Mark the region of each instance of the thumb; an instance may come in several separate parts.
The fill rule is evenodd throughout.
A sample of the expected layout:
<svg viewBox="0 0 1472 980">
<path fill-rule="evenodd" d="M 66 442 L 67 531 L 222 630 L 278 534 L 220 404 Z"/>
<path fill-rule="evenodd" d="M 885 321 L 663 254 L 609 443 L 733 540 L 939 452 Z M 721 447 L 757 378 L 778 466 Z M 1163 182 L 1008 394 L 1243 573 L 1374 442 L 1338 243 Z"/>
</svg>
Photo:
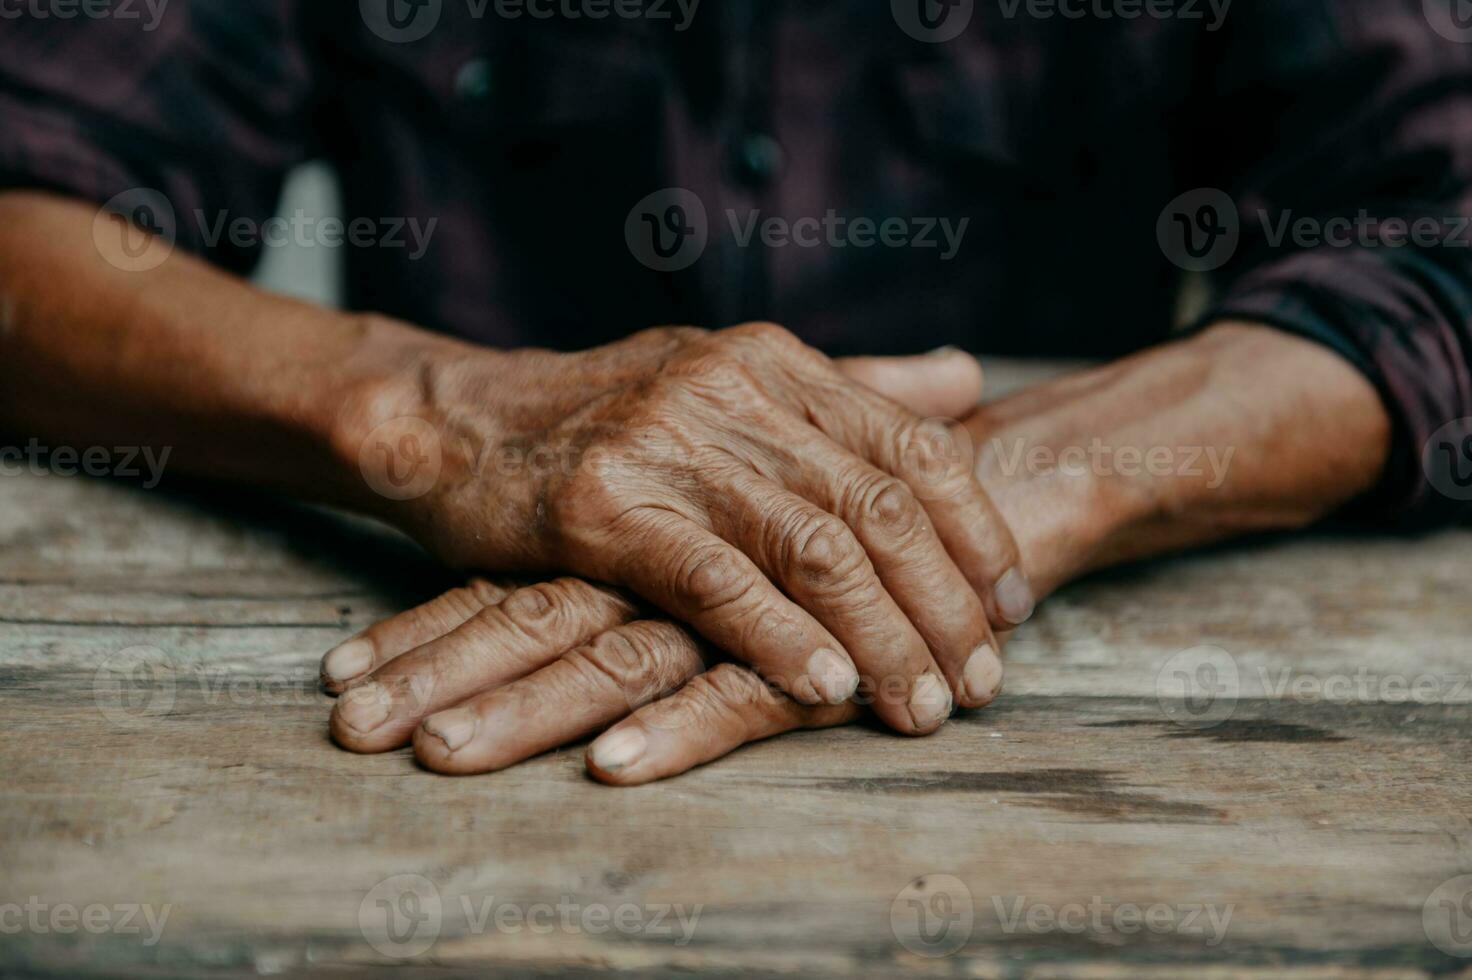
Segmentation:
<svg viewBox="0 0 1472 980">
<path fill-rule="evenodd" d="M 858 357 L 838 359 L 835 363 L 846 376 L 894 400 L 920 416 L 960 419 L 972 413 L 980 402 L 983 385 L 983 373 L 979 362 L 971 355 L 957 348 L 945 347 L 927 354 L 898 357 Z"/>
</svg>

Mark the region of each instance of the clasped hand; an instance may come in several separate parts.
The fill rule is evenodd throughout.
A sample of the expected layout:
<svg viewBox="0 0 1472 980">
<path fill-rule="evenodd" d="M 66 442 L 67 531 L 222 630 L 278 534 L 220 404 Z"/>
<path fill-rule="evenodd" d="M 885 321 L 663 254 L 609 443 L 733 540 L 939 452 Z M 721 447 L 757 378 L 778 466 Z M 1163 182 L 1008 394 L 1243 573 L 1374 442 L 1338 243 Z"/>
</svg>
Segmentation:
<svg viewBox="0 0 1472 980">
<path fill-rule="evenodd" d="M 590 768 L 604 778 L 635 783 L 684 770 L 746 741 L 790 728 L 847 721 L 864 706 L 898 732 L 923 735 L 940 727 L 956 703 L 975 708 L 995 698 L 1003 677 L 994 630 L 1013 627 L 1031 614 L 1032 596 L 1012 536 L 976 479 L 965 431 L 920 413 L 962 415 L 978 401 L 980 373 L 965 354 L 834 362 L 769 323 L 720 330 L 660 329 L 577 355 L 530 351 L 432 362 L 421 372 L 412 413 L 445 433 L 446 459 L 433 489 L 387 513 L 436 555 L 468 571 L 509 574 L 568 573 L 574 576 L 516 589 L 484 578 L 370 629 L 324 657 L 324 683 L 340 698 L 330 722 L 335 740 L 352 751 L 385 751 L 412 740 L 419 760 L 437 771 L 464 773 L 493 770 L 626 719 L 594 744 Z M 475 464 L 486 450 L 543 450 L 574 465 L 488 470 Z"/>
</svg>

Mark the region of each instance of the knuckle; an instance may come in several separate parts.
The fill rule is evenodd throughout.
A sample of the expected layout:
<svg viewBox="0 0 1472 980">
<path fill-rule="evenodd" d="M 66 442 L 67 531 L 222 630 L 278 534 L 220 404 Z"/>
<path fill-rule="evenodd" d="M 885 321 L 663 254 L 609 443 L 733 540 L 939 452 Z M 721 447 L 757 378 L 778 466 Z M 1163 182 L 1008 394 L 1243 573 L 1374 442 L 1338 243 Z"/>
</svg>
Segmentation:
<svg viewBox="0 0 1472 980">
<path fill-rule="evenodd" d="M 505 591 L 488 585 L 482 589 L 472 582 L 464 586 L 450 590 L 435 603 L 421 608 L 418 614 L 420 620 L 446 632 L 473 616 L 483 608 L 498 603 L 506 595 Z"/>
<path fill-rule="evenodd" d="M 726 333 L 731 337 L 777 349 L 790 349 L 796 346 L 805 346 L 793 333 L 781 325 L 767 321 L 754 321 L 741 324 L 731 328 Z"/>
<path fill-rule="evenodd" d="M 637 623 L 606 632 L 568 657 L 589 681 L 604 687 L 611 685 L 621 691 L 632 705 L 643 704 L 677 688 L 690 674 L 693 645 L 673 624 Z"/>
<path fill-rule="evenodd" d="M 671 367 L 671 378 L 663 383 L 664 389 L 670 393 L 670 407 L 684 409 L 686 398 L 693 393 L 707 396 L 751 393 L 761 390 L 741 351 L 719 344 L 703 348 L 682 358 L 678 364 Z"/>
<path fill-rule="evenodd" d="M 638 331 L 629 338 L 631 341 L 647 343 L 665 347 L 682 347 L 699 340 L 708 334 L 707 330 L 691 326 L 668 325 L 653 327 Z"/>
<path fill-rule="evenodd" d="M 601 687 L 611 685 L 622 690 L 640 685 L 640 674 L 646 669 L 648 657 L 637 636 L 630 630 L 618 629 L 605 632 L 586 645 L 569 653 L 566 658 L 591 685 Z"/>
<path fill-rule="evenodd" d="M 742 709 L 750 700 L 749 689 L 743 692 L 741 682 L 735 678 L 717 677 L 712 671 L 697 678 L 684 689 L 685 712 L 706 727 L 718 729 L 734 729 L 742 734 L 748 730 L 748 724 Z"/>
<path fill-rule="evenodd" d="M 828 358 L 783 326 L 769 322 L 754 322 L 735 326 L 721 333 L 736 345 L 760 350 L 764 356 L 778 355 L 787 366 L 812 367 L 829 363 Z"/>
<path fill-rule="evenodd" d="M 865 485 L 858 517 L 866 529 L 876 531 L 890 537 L 903 537 L 913 532 L 920 525 L 922 512 L 919 502 L 906 484 L 896 478 L 886 476 L 875 478 Z"/>
<path fill-rule="evenodd" d="M 759 675 L 752 671 L 730 663 L 722 663 L 701 675 L 699 688 L 704 692 L 709 700 L 745 721 L 742 709 L 765 708 L 776 703 L 776 698 Z"/>
<path fill-rule="evenodd" d="M 742 616 L 738 625 L 739 639 L 743 649 L 758 651 L 789 651 L 802 647 L 802 628 L 781 608 L 764 603 L 750 615 Z"/>
<path fill-rule="evenodd" d="M 957 491 L 970 481 L 974 462 L 969 439 L 964 437 L 964 430 L 958 430 L 941 419 L 926 419 L 900 427 L 897 436 L 899 446 L 898 467 L 912 485 L 931 491 Z"/>
<path fill-rule="evenodd" d="M 506 613 L 521 622 L 533 622 L 545 618 L 552 612 L 555 600 L 559 598 L 556 594 L 556 586 L 549 583 L 520 587 L 503 601 L 502 606 Z"/>
<path fill-rule="evenodd" d="M 474 608 L 481 608 L 498 603 L 506 596 L 507 590 L 485 578 L 477 576 L 470 579 L 464 587 L 463 592 L 464 597 L 474 603 Z M 473 610 L 466 609 L 467 614 Z"/>
<path fill-rule="evenodd" d="M 806 520 L 788 539 L 791 543 L 793 564 L 810 579 L 826 581 L 840 581 L 849 579 L 863 571 L 868 559 L 861 545 L 846 525 L 831 515 L 823 514 Z"/>
<path fill-rule="evenodd" d="M 730 549 L 722 547 L 704 547 L 698 549 L 677 565 L 673 579 L 673 589 L 678 599 L 702 612 L 710 612 L 738 605 L 755 587 L 756 583 L 750 571 L 741 564 Z"/>
<path fill-rule="evenodd" d="M 502 611 L 513 624 L 529 632 L 548 628 L 565 610 L 567 603 L 565 589 L 556 583 L 542 583 L 519 588 L 504 600 L 501 605 Z"/>
</svg>

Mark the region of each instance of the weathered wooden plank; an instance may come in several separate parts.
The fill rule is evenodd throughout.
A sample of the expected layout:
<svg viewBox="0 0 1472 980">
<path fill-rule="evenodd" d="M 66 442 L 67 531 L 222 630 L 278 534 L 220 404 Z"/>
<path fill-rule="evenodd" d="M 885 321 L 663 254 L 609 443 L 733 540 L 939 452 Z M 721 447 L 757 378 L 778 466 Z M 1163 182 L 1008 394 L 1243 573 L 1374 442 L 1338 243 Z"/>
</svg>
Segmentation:
<svg viewBox="0 0 1472 980">
<path fill-rule="evenodd" d="M 969 893 L 976 921 L 944 972 L 1001 971 L 1016 961 L 1067 967 L 1106 953 L 1122 965 L 1202 963 L 1266 967 L 1389 966 L 1420 975 L 1460 965 L 1426 942 L 1421 907 L 1440 882 L 1472 866 L 1472 787 L 1462 772 L 1472 747 L 1472 719 L 1464 708 L 1243 702 L 1229 724 L 1198 732 L 1171 724 L 1153 699 L 1020 697 L 962 719 L 922 744 L 859 728 L 773 740 L 670 784 L 622 792 L 587 782 L 577 752 L 558 752 L 493 777 L 453 781 L 416 770 L 406 753 L 347 759 L 323 741 L 319 708 L 287 688 L 261 692 L 271 707 L 178 685 L 168 714 L 117 719 L 98 709 L 90 673 L 38 672 L 0 694 L 12 743 L 37 748 L 8 754 L 0 824 L 6 896 L 37 896 L 46 903 L 147 902 L 173 907 L 157 947 L 114 935 L 82 937 L 83 960 L 171 964 L 185 973 L 217 961 L 244 967 L 376 956 L 360 932 L 359 907 L 378 881 L 406 873 L 428 878 L 443 904 L 436 959 L 493 965 L 590 963 L 673 970 L 690 963 L 796 970 L 805 975 L 860 975 L 874 957 L 892 967 L 927 962 L 906 952 L 889 925 L 894 898 L 919 874 L 953 875 Z M 476 927 L 476 914 L 495 903 L 703 907 L 691 942 L 567 931 L 547 936 Z M 1104 907 L 1164 905 L 1183 920 L 1178 934 L 1007 930 L 1015 903 L 1053 909 L 1096 900 Z M 1219 943 L 1184 927 L 1184 916 L 1200 905 L 1230 916 Z M 56 937 L 22 935 L 15 949 L 44 966 Z"/>
</svg>

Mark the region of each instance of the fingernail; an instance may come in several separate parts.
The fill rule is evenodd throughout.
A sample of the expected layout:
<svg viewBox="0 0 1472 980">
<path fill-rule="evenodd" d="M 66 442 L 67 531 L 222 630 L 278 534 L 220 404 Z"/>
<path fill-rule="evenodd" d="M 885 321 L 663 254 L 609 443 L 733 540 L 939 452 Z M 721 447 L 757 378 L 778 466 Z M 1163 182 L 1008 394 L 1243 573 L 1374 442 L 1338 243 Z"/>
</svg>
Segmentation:
<svg viewBox="0 0 1472 980">
<path fill-rule="evenodd" d="M 478 723 L 478 716 L 474 711 L 464 708 L 457 708 L 430 716 L 421 725 L 428 734 L 438 737 L 444 744 L 448 751 L 454 752 L 467 743 L 474 736 Z"/>
<path fill-rule="evenodd" d="M 963 669 L 963 686 L 969 703 L 975 707 L 991 702 L 1000 690 L 1003 674 L 1003 665 L 996 653 L 990 645 L 984 644 L 974 650 Z"/>
<path fill-rule="evenodd" d="M 606 772 L 612 772 L 632 764 L 641 757 L 647 746 L 647 740 L 644 734 L 636 728 L 626 728 L 604 735 L 594 742 L 591 748 L 592 759 L 595 765 Z"/>
<path fill-rule="evenodd" d="M 335 683 L 343 683 L 362 675 L 371 668 L 373 658 L 371 645 L 367 641 L 360 639 L 354 639 L 337 646 L 324 656 L 321 666 L 322 676 Z"/>
<path fill-rule="evenodd" d="M 928 356 L 947 357 L 962 352 L 960 348 L 954 345 L 945 345 L 930 351 Z"/>
<path fill-rule="evenodd" d="M 353 690 L 338 701 L 337 710 L 341 722 L 360 734 L 367 734 L 380 726 L 389 715 L 391 699 L 387 690 L 381 684 L 373 683 Z"/>
<path fill-rule="evenodd" d="M 942 723 L 951 713 L 951 695 L 944 680 L 937 675 L 928 673 L 921 676 L 914 684 L 908 704 L 909 711 L 914 725 L 919 730 L 928 731 Z"/>
<path fill-rule="evenodd" d="M 806 669 L 812 679 L 819 695 L 826 703 L 835 705 L 844 703 L 855 693 L 860 679 L 852 664 L 843 656 L 830 648 L 819 648 L 809 659 Z"/>
<path fill-rule="evenodd" d="M 1010 624 L 1017 625 L 1028 620 L 1034 611 L 1035 601 L 1032 589 L 1028 581 L 1019 568 L 1013 566 L 997 582 L 994 592 L 999 612 Z"/>
</svg>

